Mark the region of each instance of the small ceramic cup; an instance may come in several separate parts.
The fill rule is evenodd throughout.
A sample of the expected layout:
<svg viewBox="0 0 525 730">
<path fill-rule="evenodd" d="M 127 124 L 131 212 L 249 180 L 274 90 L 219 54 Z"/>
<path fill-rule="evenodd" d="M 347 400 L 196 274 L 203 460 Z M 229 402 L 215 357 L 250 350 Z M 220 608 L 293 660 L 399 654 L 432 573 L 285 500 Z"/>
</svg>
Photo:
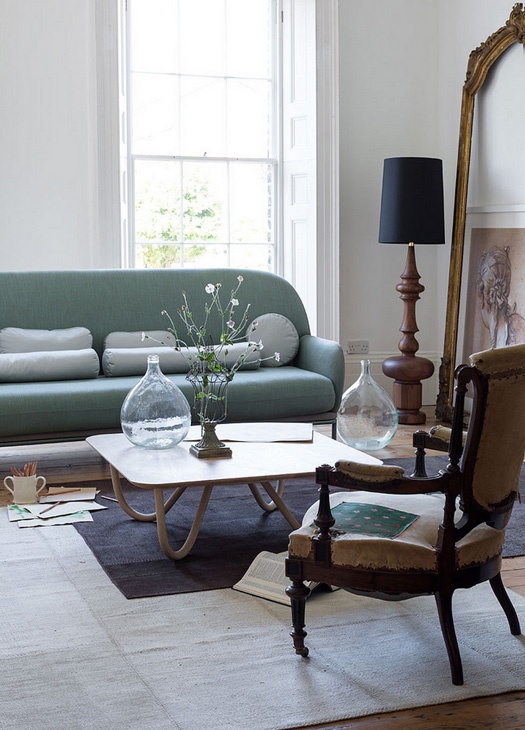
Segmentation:
<svg viewBox="0 0 525 730">
<path fill-rule="evenodd" d="M 7 476 L 4 480 L 4 486 L 13 496 L 13 502 L 20 505 L 25 504 L 35 504 L 38 500 L 38 495 L 46 485 L 46 481 L 45 477 L 32 475 L 33 476 Z"/>
</svg>

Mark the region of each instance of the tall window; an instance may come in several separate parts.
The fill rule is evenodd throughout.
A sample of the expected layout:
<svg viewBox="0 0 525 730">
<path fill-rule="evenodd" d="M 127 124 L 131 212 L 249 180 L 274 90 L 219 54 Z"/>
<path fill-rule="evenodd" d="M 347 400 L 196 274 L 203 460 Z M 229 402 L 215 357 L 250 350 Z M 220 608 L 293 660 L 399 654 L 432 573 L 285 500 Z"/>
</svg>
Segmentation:
<svg viewBox="0 0 525 730">
<path fill-rule="evenodd" d="M 99 144 L 99 205 L 103 261 L 115 266 L 134 267 L 230 266 L 273 270 L 295 286 L 308 312 L 312 332 L 337 340 L 339 333 L 339 316 L 338 59 L 337 0 L 97 0 L 99 106 L 102 111 Z"/>
<path fill-rule="evenodd" d="M 275 0 L 128 0 L 128 86 L 127 93 L 129 204 L 129 265 L 140 268 L 193 267 L 240 267 L 276 270 L 278 160 L 277 115 L 278 86 Z"/>
</svg>

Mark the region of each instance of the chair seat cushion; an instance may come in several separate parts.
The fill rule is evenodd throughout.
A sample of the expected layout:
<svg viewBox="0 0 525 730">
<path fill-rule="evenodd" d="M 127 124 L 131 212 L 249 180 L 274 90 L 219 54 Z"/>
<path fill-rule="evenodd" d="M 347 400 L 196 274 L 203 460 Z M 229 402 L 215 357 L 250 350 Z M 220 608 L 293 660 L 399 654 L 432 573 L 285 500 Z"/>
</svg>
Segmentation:
<svg viewBox="0 0 525 730">
<path fill-rule="evenodd" d="M 330 494 L 330 502 L 332 507 L 344 502 L 353 502 L 378 505 L 417 514 L 418 518 L 398 536 L 392 539 L 358 534 L 346 533 L 335 536 L 332 542 L 332 565 L 360 569 L 395 570 L 417 570 L 436 571 L 438 528 L 443 518 L 444 496 L 439 494 L 427 495 L 391 495 L 359 491 L 353 492 L 344 491 Z M 501 553 L 504 537 L 504 530 L 496 530 L 484 524 L 478 526 L 456 544 L 456 566 L 460 568 L 483 563 Z M 317 502 L 306 513 L 300 528 L 291 533 L 288 551 L 290 556 L 305 559 L 313 559 L 312 538 L 317 532 L 313 522 L 318 510 Z M 458 509 L 457 520 L 462 515 Z"/>
</svg>

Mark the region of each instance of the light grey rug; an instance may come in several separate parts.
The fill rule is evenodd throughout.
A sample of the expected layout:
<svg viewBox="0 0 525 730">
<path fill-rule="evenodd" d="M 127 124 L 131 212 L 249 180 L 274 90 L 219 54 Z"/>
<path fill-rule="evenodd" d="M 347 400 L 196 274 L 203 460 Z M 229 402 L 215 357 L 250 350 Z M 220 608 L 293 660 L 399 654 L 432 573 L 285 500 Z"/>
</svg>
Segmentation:
<svg viewBox="0 0 525 730">
<path fill-rule="evenodd" d="M 1 729 L 48 730 L 275 730 L 525 688 L 525 638 L 511 636 L 502 612 L 486 586 L 457 593 L 455 611 L 466 679 L 463 688 L 451 685 L 448 662 L 432 598 L 415 599 L 399 604 L 354 597 L 342 591 L 311 597 L 307 610 L 310 656 L 306 661 L 293 653 L 289 631 L 289 608 L 228 589 L 128 601 L 110 581 L 79 534 L 70 526 L 21 530 L 8 522 L 4 508 L 0 512 L 0 725 Z M 522 621 L 525 625 L 525 599 L 512 595 Z"/>
</svg>

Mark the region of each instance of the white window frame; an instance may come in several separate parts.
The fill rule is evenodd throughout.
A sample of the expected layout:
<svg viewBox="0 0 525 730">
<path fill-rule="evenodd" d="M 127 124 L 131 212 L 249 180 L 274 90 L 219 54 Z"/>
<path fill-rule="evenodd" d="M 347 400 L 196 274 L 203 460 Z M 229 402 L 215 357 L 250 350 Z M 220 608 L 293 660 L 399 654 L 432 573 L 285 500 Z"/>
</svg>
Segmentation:
<svg viewBox="0 0 525 730">
<path fill-rule="evenodd" d="M 299 150 L 290 145 L 288 159 L 290 170 L 288 194 L 292 200 L 292 184 L 301 185 L 298 178 L 306 172 L 306 205 L 303 199 L 295 208 L 280 216 L 283 228 L 278 232 L 282 237 L 281 254 L 276 261 L 276 270 L 296 287 L 306 307 L 312 332 L 329 339 L 339 340 L 339 130 L 338 107 L 338 0 L 279 0 L 279 18 L 284 24 L 300 17 L 307 20 L 304 33 L 290 34 L 283 44 L 282 53 L 289 51 L 291 45 L 305 41 L 309 49 L 315 48 L 314 55 L 296 47 L 295 59 L 303 57 L 308 65 L 306 77 L 308 84 L 307 97 L 309 157 L 301 170 L 293 166 L 299 164 Z M 126 145 L 125 105 L 126 79 L 122 70 L 126 52 L 125 44 L 126 0 L 96 0 L 98 139 L 99 224 L 101 247 L 101 259 L 107 267 L 126 268 L 130 265 L 127 246 L 122 243 L 127 236 L 128 171 L 124 152 Z M 294 229 L 303 231 L 302 242 L 307 245 L 294 255 Z M 286 105 L 294 96 L 281 97 L 284 114 Z M 297 26 L 287 26 L 292 32 Z M 284 123 L 290 123 L 290 113 Z"/>
</svg>

